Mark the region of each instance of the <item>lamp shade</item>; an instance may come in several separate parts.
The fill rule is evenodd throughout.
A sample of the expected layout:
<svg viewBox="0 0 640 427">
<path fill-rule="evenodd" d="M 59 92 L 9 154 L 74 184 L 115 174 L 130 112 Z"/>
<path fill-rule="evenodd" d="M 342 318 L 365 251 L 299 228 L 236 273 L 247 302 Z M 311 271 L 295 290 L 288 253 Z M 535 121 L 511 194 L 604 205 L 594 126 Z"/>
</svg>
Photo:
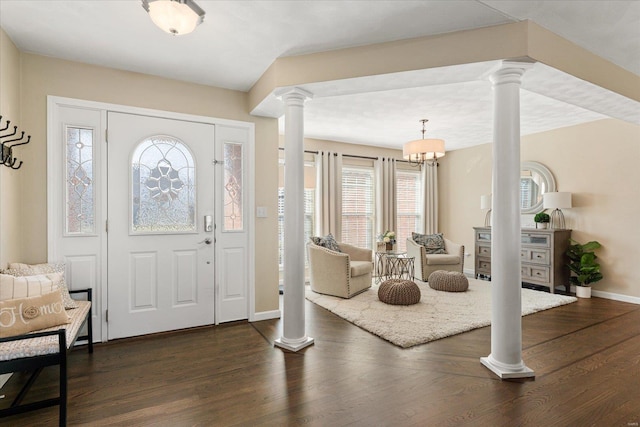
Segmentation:
<svg viewBox="0 0 640 427">
<path fill-rule="evenodd" d="M 492 209 L 492 196 L 493 195 L 490 194 L 486 195 L 482 195 L 480 201 L 480 209 L 484 210 L 487 209 Z"/>
<path fill-rule="evenodd" d="M 155 24 L 165 32 L 175 35 L 183 35 L 191 32 L 203 21 L 205 13 L 202 9 L 191 0 L 142 0 L 143 6 L 148 13 Z"/>
<path fill-rule="evenodd" d="M 548 209 L 558 209 L 571 208 L 572 204 L 571 193 L 569 192 L 548 192 L 543 194 L 543 208 Z"/>
<path fill-rule="evenodd" d="M 443 157 L 445 154 L 445 147 L 444 140 L 440 139 L 420 139 L 405 143 L 403 147 L 403 155 L 404 159 L 416 162 L 421 162 L 425 160 L 437 159 Z"/>
</svg>

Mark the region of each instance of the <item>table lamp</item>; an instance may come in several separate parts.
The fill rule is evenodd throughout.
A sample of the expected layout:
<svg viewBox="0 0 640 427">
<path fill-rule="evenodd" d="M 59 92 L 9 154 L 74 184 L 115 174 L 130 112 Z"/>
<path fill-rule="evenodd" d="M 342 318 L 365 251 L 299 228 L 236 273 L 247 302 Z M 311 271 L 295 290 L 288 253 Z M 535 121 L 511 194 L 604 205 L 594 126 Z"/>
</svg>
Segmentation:
<svg viewBox="0 0 640 427">
<path fill-rule="evenodd" d="M 565 222 L 564 215 L 560 209 L 572 207 L 572 200 L 570 192 L 548 192 L 543 194 L 543 208 L 546 209 L 554 209 L 553 210 L 550 216 L 550 227 L 553 229 L 565 229 Z"/>
</svg>

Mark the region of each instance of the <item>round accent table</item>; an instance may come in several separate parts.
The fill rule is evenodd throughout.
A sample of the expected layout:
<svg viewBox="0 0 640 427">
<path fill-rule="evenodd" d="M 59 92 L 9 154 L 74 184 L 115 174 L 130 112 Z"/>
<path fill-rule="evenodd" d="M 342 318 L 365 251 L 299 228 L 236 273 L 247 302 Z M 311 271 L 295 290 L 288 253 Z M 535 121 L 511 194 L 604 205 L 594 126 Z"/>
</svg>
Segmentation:
<svg viewBox="0 0 640 427">
<path fill-rule="evenodd" d="M 421 293 L 417 284 L 410 280 L 396 279 L 388 279 L 381 284 L 378 290 L 378 296 L 379 300 L 385 303 L 393 305 L 410 305 L 418 303 L 421 297 Z"/>
</svg>

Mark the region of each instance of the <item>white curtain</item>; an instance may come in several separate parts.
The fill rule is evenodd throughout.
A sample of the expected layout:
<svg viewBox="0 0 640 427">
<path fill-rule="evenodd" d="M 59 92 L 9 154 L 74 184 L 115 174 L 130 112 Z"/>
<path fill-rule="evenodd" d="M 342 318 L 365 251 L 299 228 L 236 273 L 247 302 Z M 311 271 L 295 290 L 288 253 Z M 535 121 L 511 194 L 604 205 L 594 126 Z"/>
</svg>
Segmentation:
<svg viewBox="0 0 640 427">
<path fill-rule="evenodd" d="M 324 236 L 330 233 L 334 236 L 337 241 L 341 241 L 342 213 L 342 154 L 328 151 L 319 151 L 316 157 L 316 219 L 315 234 L 318 236 Z"/>
<path fill-rule="evenodd" d="M 422 180 L 424 192 L 424 234 L 433 234 L 438 232 L 438 168 L 437 163 L 430 164 L 426 163 L 422 165 Z"/>
<path fill-rule="evenodd" d="M 377 233 L 383 233 L 388 230 L 397 232 L 396 227 L 397 220 L 396 209 L 397 204 L 396 191 L 396 159 L 385 157 L 379 157 L 375 162 L 376 190 L 376 223 Z"/>
</svg>

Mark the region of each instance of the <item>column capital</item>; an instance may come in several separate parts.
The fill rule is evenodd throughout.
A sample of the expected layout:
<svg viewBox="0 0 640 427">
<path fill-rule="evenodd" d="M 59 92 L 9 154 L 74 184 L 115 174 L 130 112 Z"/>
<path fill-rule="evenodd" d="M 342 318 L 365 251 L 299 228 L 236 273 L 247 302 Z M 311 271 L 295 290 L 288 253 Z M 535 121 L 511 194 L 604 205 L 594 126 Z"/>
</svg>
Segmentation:
<svg viewBox="0 0 640 427">
<path fill-rule="evenodd" d="M 310 92 L 304 89 L 296 87 L 291 88 L 281 88 L 275 91 L 274 94 L 277 98 L 283 100 L 286 104 L 299 102 L 304 103 L 305 101 L 313 98 L 313 94 Z"/>
<path fill-rule="evenodd" d="M 521 83 L 521 78 L 527 70 L 533 67 L 534 63 L 530 62 L 510 61 L 503 61 L 500 67 L 491 74 L 490 77 L 491 82 L 495 85 L 507 83 Z"/>
</svg>

